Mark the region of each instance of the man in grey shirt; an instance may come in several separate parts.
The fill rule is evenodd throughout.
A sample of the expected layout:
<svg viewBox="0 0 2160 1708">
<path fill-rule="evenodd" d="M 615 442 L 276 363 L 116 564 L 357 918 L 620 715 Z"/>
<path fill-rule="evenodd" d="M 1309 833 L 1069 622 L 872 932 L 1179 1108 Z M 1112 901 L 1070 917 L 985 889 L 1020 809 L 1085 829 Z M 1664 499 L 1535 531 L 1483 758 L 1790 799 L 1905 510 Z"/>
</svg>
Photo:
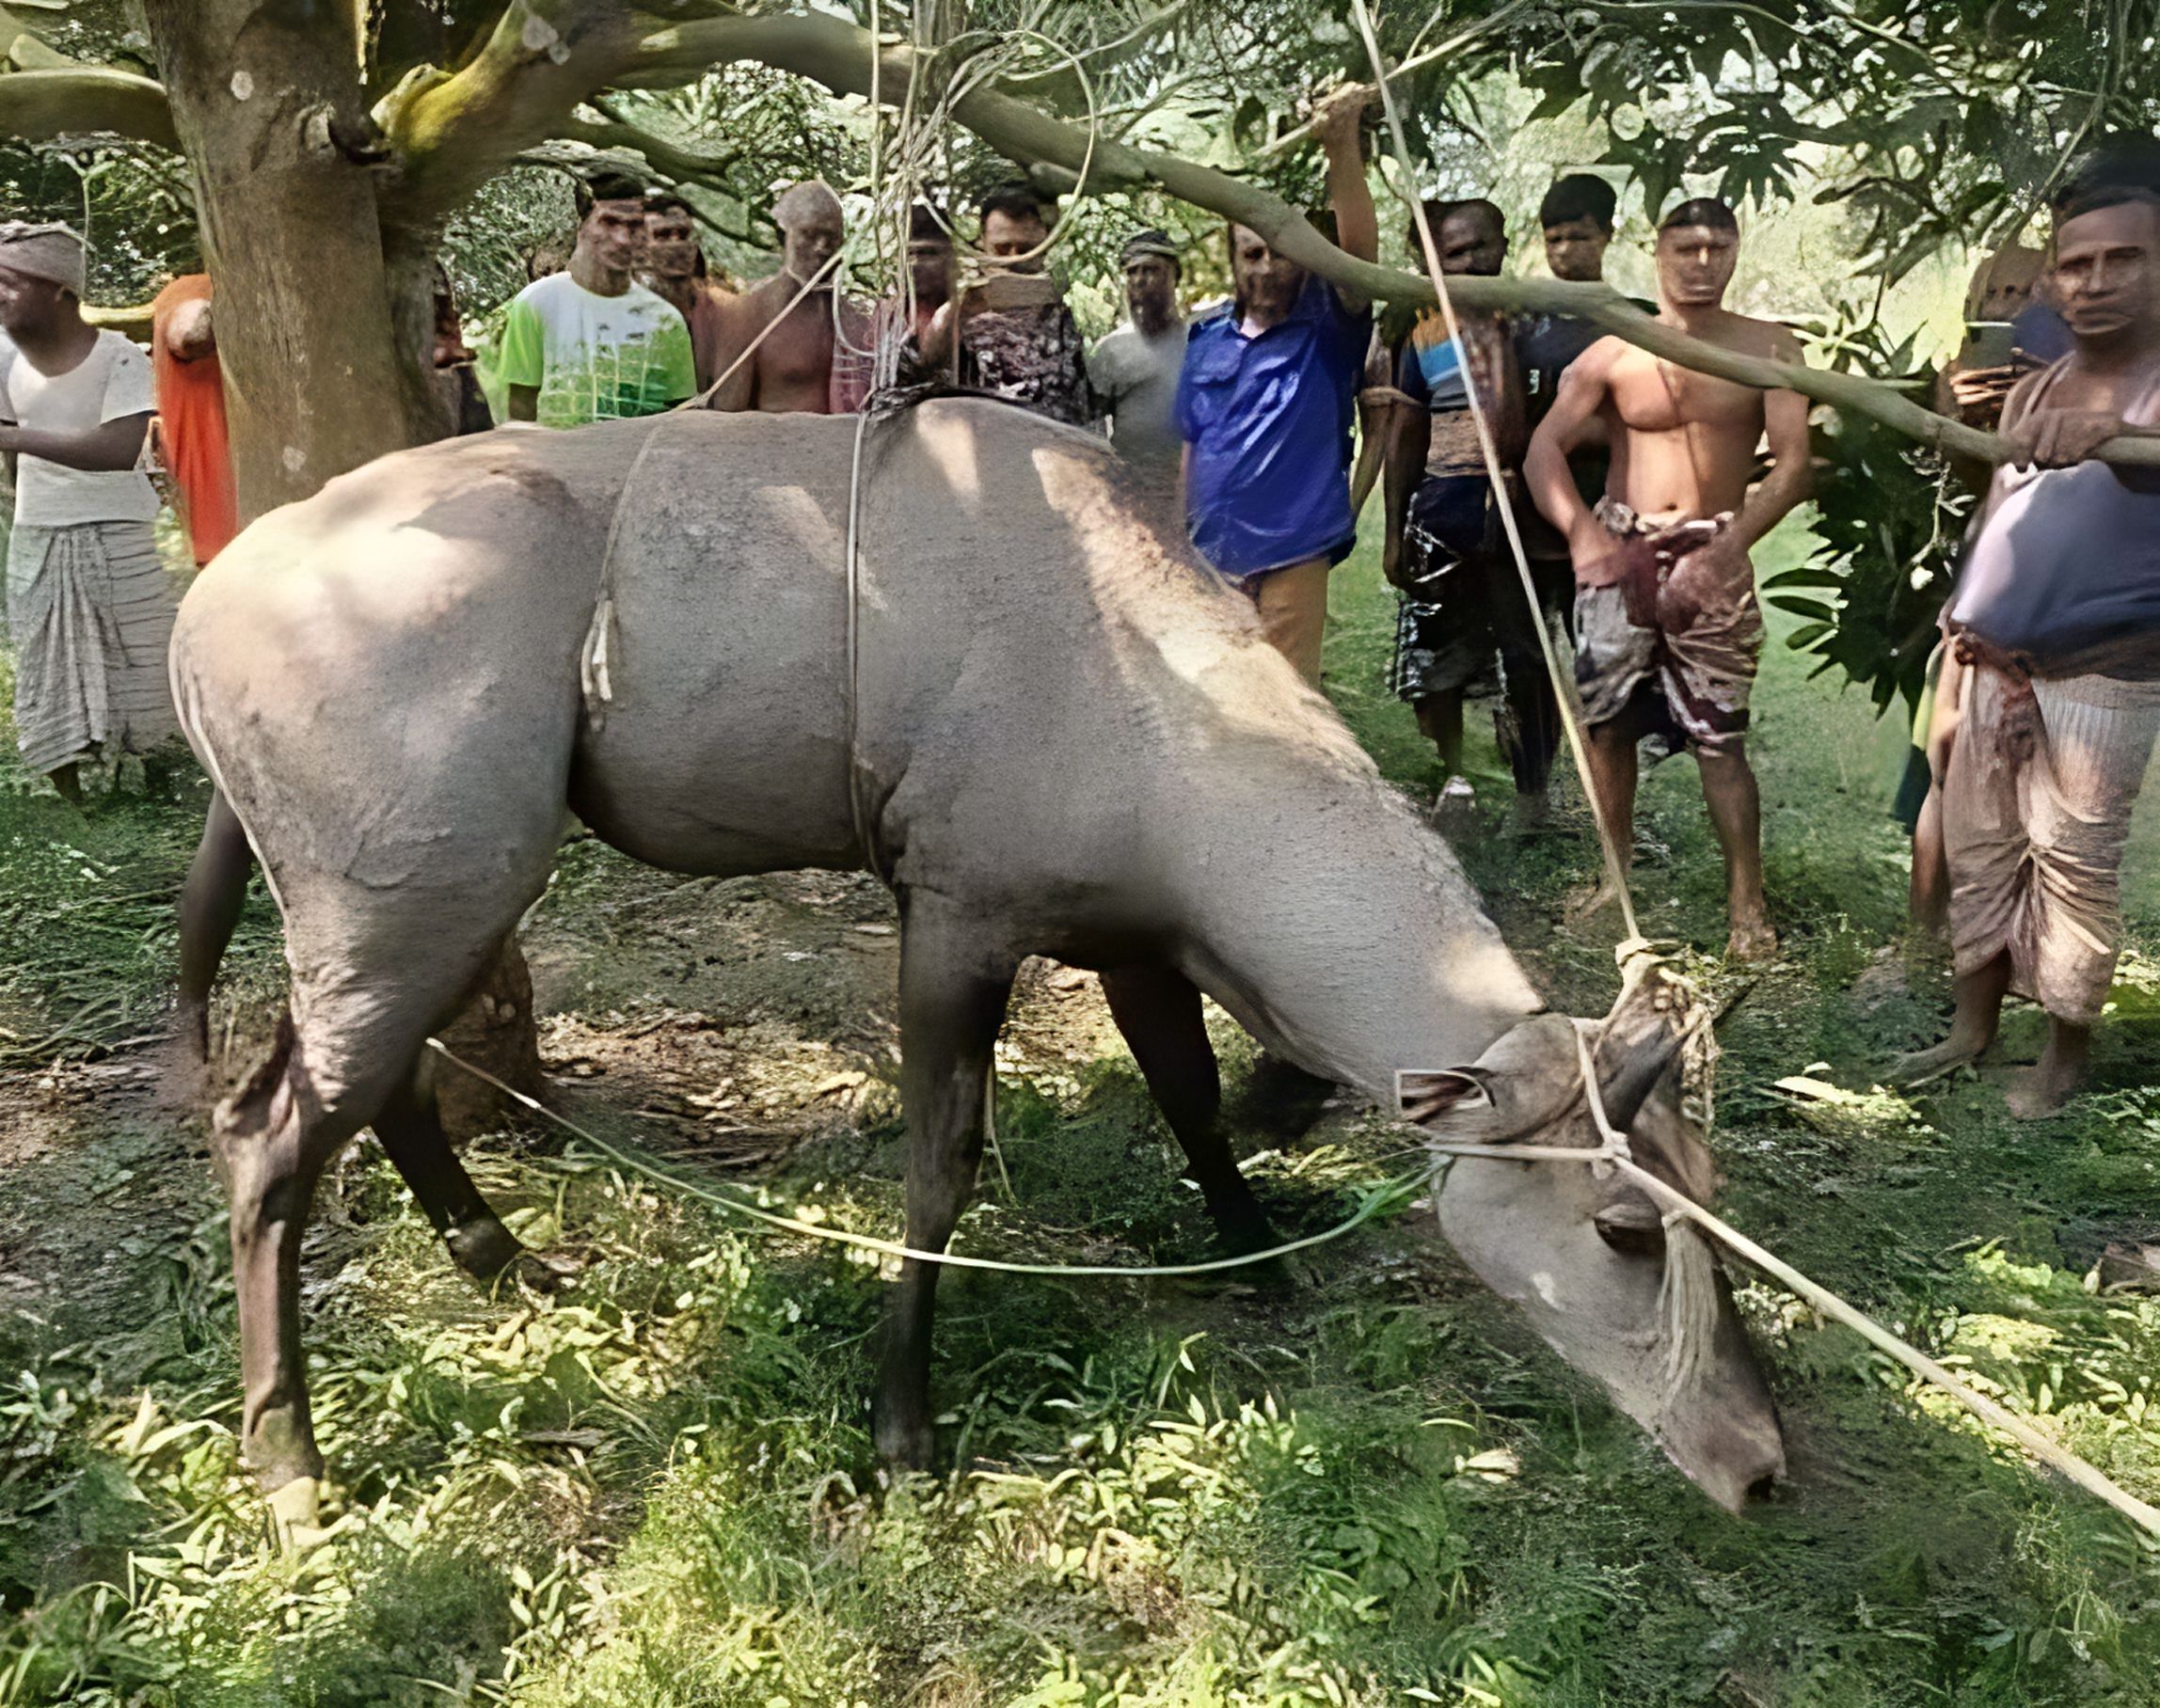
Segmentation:
<svg viewBox="0 0 2160 1708">
<path fill-rule="evenodd" d="M 1178 250 L 1164 231 L 1151 229 L 1139 232 L 1126 244 L 1121 255 L 1131 321 L 1101 340 L 1088 359 L 1089 379 L 1109 413 L 1113 441 L 1151 494 L 1167 499 L 1176 496 L 1183 442 L 1173 415 L 1185 349 L 1187 327 L 1176 302 L 1182 269 Z"/>
</svg>

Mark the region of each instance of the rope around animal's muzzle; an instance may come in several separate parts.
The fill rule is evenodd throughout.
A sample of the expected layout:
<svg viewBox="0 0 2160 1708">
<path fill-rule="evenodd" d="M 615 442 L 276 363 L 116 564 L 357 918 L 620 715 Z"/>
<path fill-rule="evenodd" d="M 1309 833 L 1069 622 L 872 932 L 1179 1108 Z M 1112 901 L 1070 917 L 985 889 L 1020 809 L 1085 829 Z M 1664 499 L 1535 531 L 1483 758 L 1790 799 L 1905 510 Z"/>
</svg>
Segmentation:
<svg viewBox="0 0 2160 1708">
<path fill-rule="evenodd" d="M 2089 1463 L 2057 1444 L 1854 1307 L 1762 1247 L 1633 1160 L 1627 1137 L 1610 1124 L 1590 1055 L 1587 1025 L 1578 1020 L 1576 1034 L 1586 1102 L 1601 1143 L 1594 1147 L 1468 1144 L 1423 1139 L 1424 1148 L 1436 1158 L 1474 1159 L 1527 1164 L 1541 1162 L 1608 1164 L 1647 1194 L 1669 1223 L 1683 1219 L 1876 1347 L 2073 1481 L 2122 1513 L 2147 1534 L 2160 1539 L 2160 1510 L 2128 1493 Z M 1371 1193 L 1352 1216 L 1324 1231 L 1251 1254 L 1185 1264 L 1136 1266 L 1030 1264 L 922 1249 L 779 1213 L 691 1180 L 631 1155 L 456 1054 L 432 1036 L 426 1045 L 446 1060 L 580 1140 L 622 1169 L 703 1203 L 770 1228 L 896 1258 L 982 1271 L 1041 1277 L 1140 1279 L 1206 1275 L 1245 1268 L 1337 1241 L 1435 1181 L 1436 1166 L 1408 1171 Z"/>
</svg>

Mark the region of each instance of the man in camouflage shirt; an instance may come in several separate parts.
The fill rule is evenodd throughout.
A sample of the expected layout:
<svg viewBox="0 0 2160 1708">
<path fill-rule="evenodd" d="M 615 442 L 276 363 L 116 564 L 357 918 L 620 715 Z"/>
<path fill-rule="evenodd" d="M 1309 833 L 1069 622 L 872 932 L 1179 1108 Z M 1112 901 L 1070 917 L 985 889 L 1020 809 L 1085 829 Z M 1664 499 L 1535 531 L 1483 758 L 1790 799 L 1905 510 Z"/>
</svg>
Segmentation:
<svg viewBox="0 0 2160 1708">
<path fill-rule="evenodd" d="M 910 384 L 943 378 L 994 393 L 1056 420 L 1091 429 L 1103 414 L 1087 374 L 1084 340 L 1069 308 L 1042 266 L 1050 230 L 1039 198 L 1025 184 L 994 189 L 981 203 L 982 247 L 991 260 L 1006 263 L 1002 272 L 941 308 L 919 340 L 911 340 L 901 357 L 900 378 Z"/>
</svg>

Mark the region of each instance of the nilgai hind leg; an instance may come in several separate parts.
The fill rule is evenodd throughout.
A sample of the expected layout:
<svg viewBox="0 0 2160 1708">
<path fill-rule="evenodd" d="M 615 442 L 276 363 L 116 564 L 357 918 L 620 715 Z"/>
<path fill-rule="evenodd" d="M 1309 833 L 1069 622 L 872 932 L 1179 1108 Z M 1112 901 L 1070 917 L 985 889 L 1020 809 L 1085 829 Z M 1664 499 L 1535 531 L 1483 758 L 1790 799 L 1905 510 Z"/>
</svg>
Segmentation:
<svg viewBox="0 0 2160 1708">
<path fill-rule="evenodd" d="M 487 1204 L 456 1155 L 437 1115 L 432 1090 L 418 1083 L 403 1088 L 373 1119 L 372 1129 L 455 1263 L 484 1289 L 492 1286 L 524 1259 L 533 1257 Z M 541 1279 L 538 1261 L 528 1266 Z"/>
<path fill-rule="evenodd" d="M 1188 1161 L 1190 1176 L 1199 1187 L 1222 1245 L 1233 1256 L 1261 1251 L 1278 1243 L 1277 1234 L 1236 1162 L 1220 1119 L 1222 1094 L 1218 1065 L 1205 1027 L 1200 991 L 1183 974 L 1166 965 L 1137 964 L 1104 972 L 1100 980 L 1113 1018 Z"/>
<path fill-rule="evenodd" d="M 903 1101 L 909 1134 L 905 1242 L 913 1249 L 943 1252 L 972 1194 L 984 1144 L 985 1101 L 997 1037 L 1020 959 L 989 938 L 965 908 L 938 895 L 903 893 L 899 996 Z M 888 1318 L 887 1337 L 874 1407 L 874 1439 L 881 1457 L 904 1466 L 923 1469 L 931 1462 L 935 1431 L 929 1395 L 929 1355 L 939 1265 L 905 1259 Z"/>
<path fill-rule="evenodd" d="M 413 1085 L 424 1039 L 491 966 L 498 945 L 545 876 L 540 877 L 498 891 L 493 883 L 372 893 L 316 872 L 293 872 L 283 889 L 289 957 L 296 970 L 292 1012 L 272 1059 L 215 1116 L 212 1141 L 230 1193 L 244 1386 L 242 1452 L 286 1525 L 311 1526 L 323 1462 L 313 1436 L 301 1340 L 299 1248 L 316 1183 L 326 1163 L 364 1127 L 373 1124 L 468 1270 L 502 1258 L 511 1238 L 489 1210 L 415 1100 Z"/>
</svg>

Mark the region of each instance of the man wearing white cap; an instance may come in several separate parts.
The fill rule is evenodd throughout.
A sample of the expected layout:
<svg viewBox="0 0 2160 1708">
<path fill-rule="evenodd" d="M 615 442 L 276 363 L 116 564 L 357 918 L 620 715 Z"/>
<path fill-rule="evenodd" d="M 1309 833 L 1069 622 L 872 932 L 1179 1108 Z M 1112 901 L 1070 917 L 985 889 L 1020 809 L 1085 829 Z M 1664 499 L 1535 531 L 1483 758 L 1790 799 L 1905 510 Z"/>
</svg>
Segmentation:
<svg viewBox="0 0 2160 1708">
<path fill-rule="evenodd" d="M 93 328 L 80 317 L 86 268 L 81 240 L 64 226 L 0 223 L 0 323 L 15 347 L 0 353 L 0 448 L 16 468 L 16 511 L 7 562 L 7 610 L 16 655 L 15 720 L 25 766 L 50 775 L 64 798 L 80 800 L 77 764 L 83 757 L 145 751 L 175 730 L 166 666 L 176 606 L 152 538 L 158 498 L 138 465 L 155 403 L 149 356 L 116 332 Z"/>
</svg>

